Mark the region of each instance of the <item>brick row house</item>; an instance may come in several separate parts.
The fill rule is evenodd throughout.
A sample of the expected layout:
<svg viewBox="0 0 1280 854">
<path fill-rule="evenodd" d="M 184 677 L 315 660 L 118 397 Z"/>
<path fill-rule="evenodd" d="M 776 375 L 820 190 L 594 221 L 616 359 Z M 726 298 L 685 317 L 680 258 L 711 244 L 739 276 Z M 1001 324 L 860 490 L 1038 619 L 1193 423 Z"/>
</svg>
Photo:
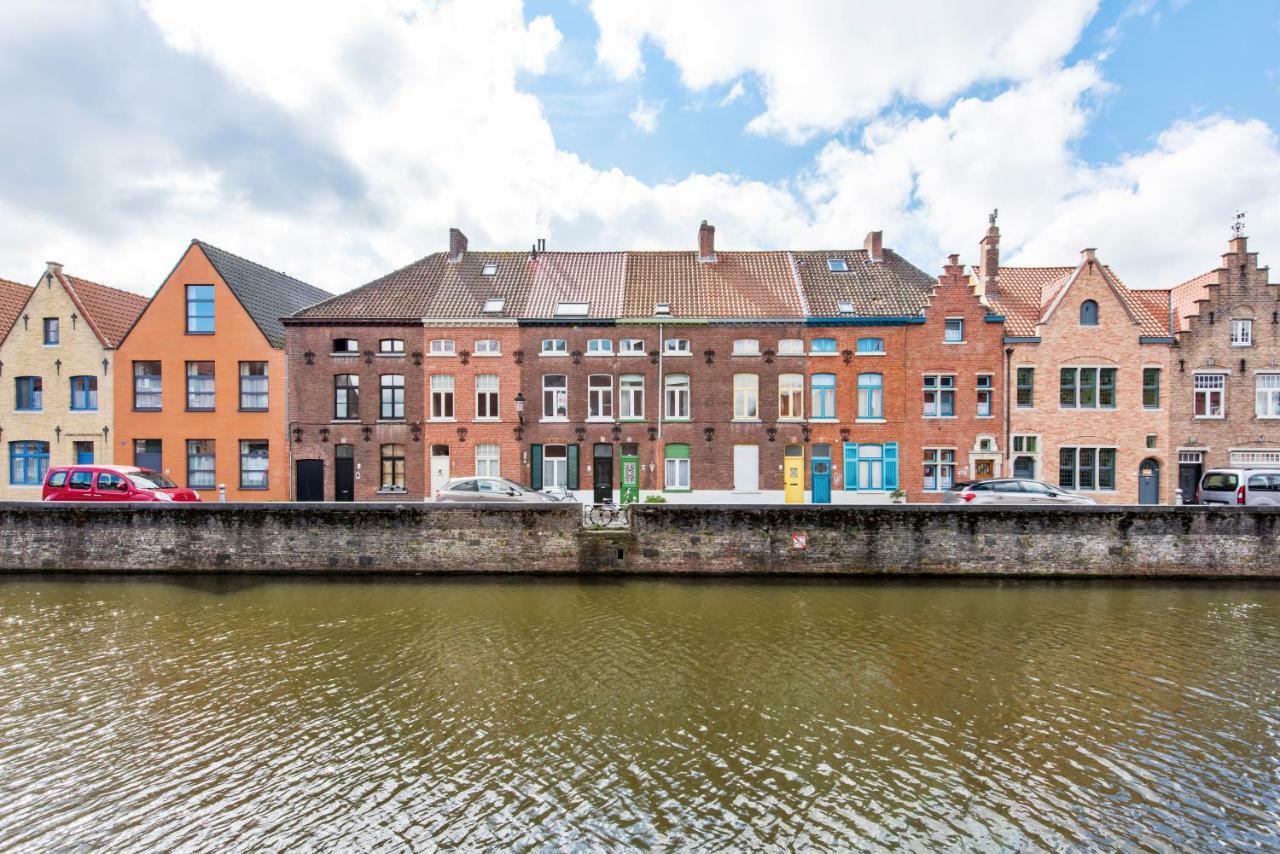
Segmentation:
<svg viewBox="0 0 1280 854">
<path fill-rule="evenodd" d="M 1184 501 L 1194 500 L 1196 483 L 1206 468 L 1280 466 L 1280 285 L 1269 281 L 1269 268 L 1258 265 L 1258 253 L 1249 251 L 1247 238 L 1237 229 L 1218 267 L 1172 289 L 1177 343 L 1172 352 L 1174 368 L 1170 373 L 1170 438 L 1177 465 L 1170 465 L 1166 481 L 1168 490 L 1180 490 Z"/>
<path fill-rule="evenodd" d="M 201 491 L 204 500 L 216 500 L 223 486 L 228 500 L 263 501 L 287 499 L 290 491 L 285 406 L 287 377 L 284 353 L 285 336 L 281 318 L 329 297 L 327 292 L 200 241 L 193 241 L 141 312 L 117 351 L 114 367 L 115 428 L 114 461 L 162 471 L 177 483 Z"/>
<path fill-rule="evenodd" d="M 956 259 L 937 280 L 882 246 L 879 233 L 870 234 L 861 250 L 740 252 L 716 250 L 714 227 L 702 224 L 697 249 L 684 252 L 472 252 L 460 231 L 452 230 L 448 249 L 286 319 L 295 496 L 320 500 L 424 498 L 452 477 L 495 474 L 538 488 L 575 490 L 583 497 L 631 499 L 657 493 L 672 501 L 883 501 L 902 488 L 916 500 L 935 500 L 956 478 L 996 475 L 1003 459 L 999 423 L 1004 385 L 1000 371 L 1001 321 L 974 291 Z"/>
<path fill-rule="evenodd" d="M 40 500 L 44 474 L 51 465 L 113 462 L 113 369 L 120 342 L 147 302 L 144 297 L 69 275 L 59 263 L 50 262 L 34 288 L 0 282 L 0 322 L 7 333 L 0 347 L 0 376 L 7 388 L 0 400 L 0 435 L 7 457 L 6 473 L 0 485 L 0 500 Z"/>
</svg>

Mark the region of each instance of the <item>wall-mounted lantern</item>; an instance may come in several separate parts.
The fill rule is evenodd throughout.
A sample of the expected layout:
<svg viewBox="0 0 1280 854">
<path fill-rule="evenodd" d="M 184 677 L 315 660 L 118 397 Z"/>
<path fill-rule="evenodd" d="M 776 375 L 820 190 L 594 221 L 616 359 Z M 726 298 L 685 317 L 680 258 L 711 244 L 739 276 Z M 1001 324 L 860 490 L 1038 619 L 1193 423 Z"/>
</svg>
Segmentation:
<svg viewBox="0 0 1280 854">
<path fill-rule="evenodd" d="M 314 364 L 315 354 L 312 350 L 308 350 L 303 353 L 304 363 L 309 366 Z"/>
<path fill-rule="evenodd" d="M 705 427 L 704 430 L 704 436 L 706 441 L 710 442 L 714 440 L 715 434 L 716 431 L 714 427 Z"/>
<path fill-rule="evenodd" d="M 464 443 L 466 441 L 466 437 L 468 433 L 468 429 L 465 427 L 458 427 L 456 431 L 460 443 Z"/>
<path fill-rule="evenodd" d="M 767 440 L 771 443 L 775 442 L 777 431 L 777 427 L 767 427 L 766 430 Z"/>
<path fill-rule="evenodd" d="M 522 392 L 517 392 L 514 399 L 515 406 L 519 424 L 523 426 L 524 422 L 524 407 L 526 400 Z"/>
</svg>

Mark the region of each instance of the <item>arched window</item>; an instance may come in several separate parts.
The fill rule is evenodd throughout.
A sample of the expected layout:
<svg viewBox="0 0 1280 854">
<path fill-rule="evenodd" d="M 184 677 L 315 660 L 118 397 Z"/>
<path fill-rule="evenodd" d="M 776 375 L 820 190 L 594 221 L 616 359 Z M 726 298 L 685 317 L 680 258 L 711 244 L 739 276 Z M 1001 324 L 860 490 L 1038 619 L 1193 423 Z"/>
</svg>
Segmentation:
<svg viewBox="0 0 1280 854">
<path fill-rule="evenodd" d="M 1085 326 L 1098 326 L 1098 304 L 1093 300 L 1085 300 L 1080 307 L 1080 325 Z"/>
</svg>

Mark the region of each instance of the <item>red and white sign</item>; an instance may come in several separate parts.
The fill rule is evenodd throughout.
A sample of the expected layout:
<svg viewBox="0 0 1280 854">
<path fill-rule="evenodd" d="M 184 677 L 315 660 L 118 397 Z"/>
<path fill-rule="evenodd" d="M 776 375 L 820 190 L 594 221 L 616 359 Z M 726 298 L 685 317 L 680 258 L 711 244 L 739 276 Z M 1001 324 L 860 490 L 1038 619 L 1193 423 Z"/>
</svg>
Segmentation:
<svg viewBox="0 0 1280 854">
<path fill-rule="evenodd" d="M 792 550 L 807 550 L 808 537 L 806 532 L 794 532 L 791 534 Z"/>
</svg>

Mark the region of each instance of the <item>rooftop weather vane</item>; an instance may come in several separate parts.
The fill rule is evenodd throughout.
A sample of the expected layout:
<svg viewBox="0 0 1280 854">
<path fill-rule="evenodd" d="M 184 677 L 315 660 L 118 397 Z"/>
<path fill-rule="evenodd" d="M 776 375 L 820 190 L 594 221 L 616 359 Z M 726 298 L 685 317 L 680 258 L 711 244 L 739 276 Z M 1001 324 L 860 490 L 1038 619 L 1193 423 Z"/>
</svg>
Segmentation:
<svg viewBox="0 0 1280 854">
<path fill-rule="evenodd" d="M 1238 210 L 1235 216 L 1235 221 L 1232 226 L 1232 230 L 1235 237 L 1239 238 L 1244 236 L 1246 211 Z"/>
<path fill-rule="evenodd" d="M 998 215 L 998 207 L 989 214 L 989 225 L 995 226 Z"/>
</svg>

